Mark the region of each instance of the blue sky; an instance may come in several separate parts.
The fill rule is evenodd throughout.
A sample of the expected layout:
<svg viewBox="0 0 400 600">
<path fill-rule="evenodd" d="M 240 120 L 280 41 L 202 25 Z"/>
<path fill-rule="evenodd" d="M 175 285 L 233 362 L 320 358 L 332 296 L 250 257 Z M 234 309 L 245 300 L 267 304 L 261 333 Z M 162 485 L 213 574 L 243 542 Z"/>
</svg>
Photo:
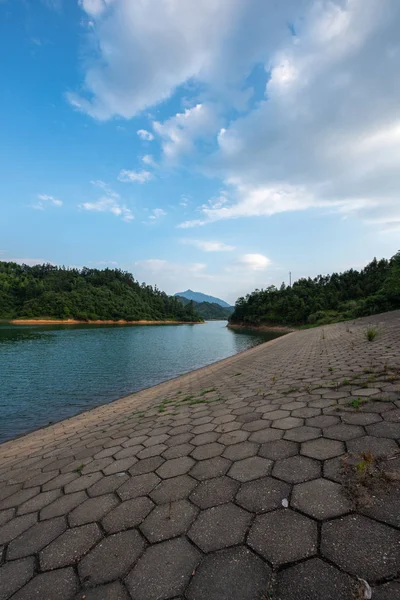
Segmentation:
<svg viewBox="0 0 400 600">
<path fill-rule="evenodd" d="M 2 84 L 0 94 L 0 146 L 1 184 L 0 259 L 31 263 L 48 262 L 72 266 L 117 267 L 131 271 L 138 280 L 156 284 L 170 294 L 190 287 L 231 301 L 256 288 L 288 281 L 288 271 L 295 278 L 363 266 L 374 256 L 392 256 L 400 247 L 400 111 L 399 42 L 400 4 L 396 0 L 199 0 L 0 0 L 0 41 L 2 57 Z"/>
</svg>

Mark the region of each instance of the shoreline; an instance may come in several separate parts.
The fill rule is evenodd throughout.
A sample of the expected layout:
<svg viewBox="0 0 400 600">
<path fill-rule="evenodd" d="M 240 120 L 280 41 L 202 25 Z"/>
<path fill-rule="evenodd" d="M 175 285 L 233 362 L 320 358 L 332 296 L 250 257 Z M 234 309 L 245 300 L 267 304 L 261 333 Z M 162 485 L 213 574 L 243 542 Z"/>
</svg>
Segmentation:
<svg viewBox="0 0 400 600">
<path fill-rule="evenodd" d="M 122 319 L 118 320 L 88 320 L 66 319 L 13 319 L 5 322 L 16 325 L 40 325 L 63 324 L 69 325 L 82 324 L 89 324 L 103 325 L 107 324 L 120 325 L 188 325 L 203 324 L 203 321 L 192 322 L 186 321 L 177 321 L 171 320 L 155 321 L 147 320 L 127 321 Z"/>
<path fill-rule="evenodd" d="M 234 324 L 228 323 L 227 327 L 233 329 L 240 329 L 257 331 L 261 332 L 265 331 L 266 332 L 276 332 L 289 333 L 297 331 L 297 329 L 284 326 L 260 325 L 261 326 L 252 325 L 238 324 Z"/>
</svg>

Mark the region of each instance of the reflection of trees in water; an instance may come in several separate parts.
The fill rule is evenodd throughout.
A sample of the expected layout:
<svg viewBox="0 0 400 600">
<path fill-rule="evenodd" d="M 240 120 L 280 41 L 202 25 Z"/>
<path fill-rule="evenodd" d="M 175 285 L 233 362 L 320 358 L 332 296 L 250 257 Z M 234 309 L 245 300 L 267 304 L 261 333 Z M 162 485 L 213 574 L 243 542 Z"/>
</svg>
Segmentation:
<svg viewBox="0 0 400 600">
<path fill-rule="evenodd" d="M 5 343 L 18 343 L 36 340 L 42 340 L 40 341 L 51 343 L 53 337 L 45 334 L 47 333 L 33 328 L 19 327 L 4 327 L 0 326 L 0 344 Z"/>
<path fill-rule="evenodd" d="M 236 329 L 226 328 L 232 334 L 236 352 L 240 352 L 255 346 L 271 340 L 283 335 L 285 334 L 281 332 L 271 331 L 256 331 L 251 329 L 239 328 L 241 329 Z"/>
</svg>

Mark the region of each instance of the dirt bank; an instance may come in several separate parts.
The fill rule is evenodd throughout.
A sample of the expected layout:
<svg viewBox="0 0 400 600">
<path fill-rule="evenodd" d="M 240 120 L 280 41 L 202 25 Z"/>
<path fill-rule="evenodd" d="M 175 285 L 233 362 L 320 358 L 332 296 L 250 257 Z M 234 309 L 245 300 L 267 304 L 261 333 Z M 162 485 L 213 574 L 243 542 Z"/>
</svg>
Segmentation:
<svg viewBox="0 0 400 600">
<path fill-rule="evenodd" d="M 136 321 L 132 321 L 120 320 L 116 321 L 112 320 L 86 320 L 88 321 L 72 319 L 44 319 L 14 319 L 9 322 L 16 325 L 39 325 L 62 324 L 68 324 L 72 325 L 77 324 L 97 324 L 101 325 L 103 324 L 126 325 L 167 325 L 200 324 L 203 322 L 191 322 L 167 320 L 161 321 L 140 320 Z"/>
</svg>

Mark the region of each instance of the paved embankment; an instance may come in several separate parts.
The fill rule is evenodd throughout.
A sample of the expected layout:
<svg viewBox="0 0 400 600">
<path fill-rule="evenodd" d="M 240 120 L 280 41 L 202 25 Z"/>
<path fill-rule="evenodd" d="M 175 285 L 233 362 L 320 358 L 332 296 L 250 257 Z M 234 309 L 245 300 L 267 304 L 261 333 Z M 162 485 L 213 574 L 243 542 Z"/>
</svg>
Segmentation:
<svg viewBox="0 0 400 600">
<path fill-rule="evenodd" d="M 0 457 L 0 600 L 74 600 L 181 600 L 362 600 L 370 584 L 374 600 L 400 599 L 400 311 L 347 323 L 297 332 L 221 362 L 1 445 Z M 365 334 L 370 323 L 379 330 L 374 340 L 369 342 Z"/>
</svg>

